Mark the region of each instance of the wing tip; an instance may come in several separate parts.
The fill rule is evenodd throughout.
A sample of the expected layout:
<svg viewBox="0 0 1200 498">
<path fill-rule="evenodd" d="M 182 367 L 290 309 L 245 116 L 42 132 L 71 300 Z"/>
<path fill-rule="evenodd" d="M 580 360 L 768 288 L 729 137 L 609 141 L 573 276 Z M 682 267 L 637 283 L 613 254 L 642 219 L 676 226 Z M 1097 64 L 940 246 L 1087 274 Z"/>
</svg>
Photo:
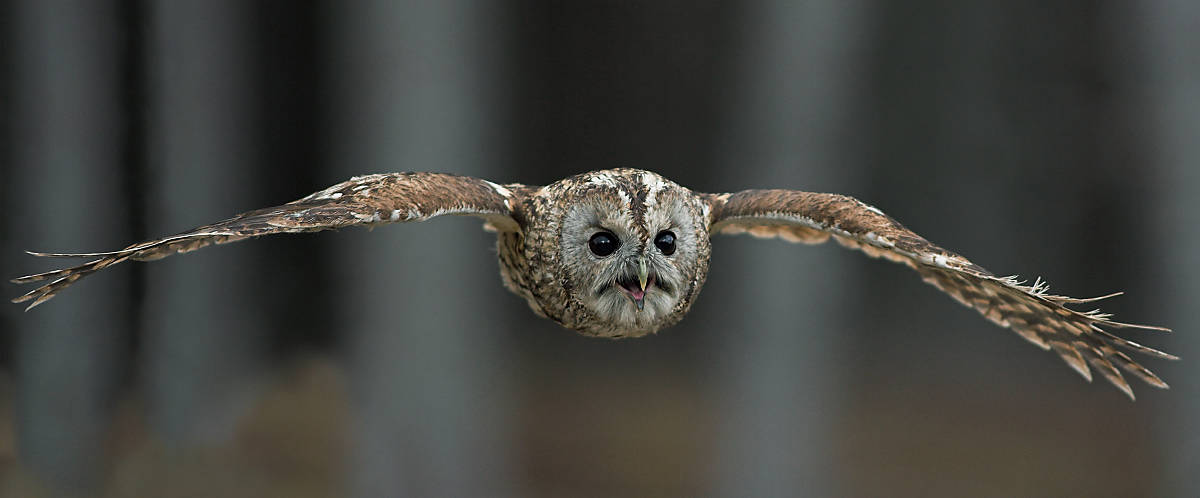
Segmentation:
<svg viewBox="0 0 1200 498">
<path fill-rule="evenodd" d="M 52 296 L 40 298 L 25 307 L 24 312 L 28 312 L 37 306 L 49 300 Z"/>
<path fill-rule="evenodd" d="M 1148 385 L 1159 389 L 1168 390 L 1171 388 L 1167 383 L 1156 376 L 1151 375 L 1151 377 L 1142 376 L 1143 381 Z"/>
<path fill-rule="evenodd" d="M 10 279 L 10 283 L 21 285 L 40 281 L 48 279 L 52 275 L 57 274 L 63 270 L 53 270 L 51 271 L 37 274 L 27 275 Z"/>
<path fill-rule="evenodd" d="M 120 249 L 122 250 L 99 252 L 73 253 L 62 253 L 42 252 L 25 250 L 24 253 L 37 257 L 60 258 L 75 258 L 98 257 L 112 256 L 129 251 L 131 249 Z"/>
<path fill-rule="evenodd" d="M 11 299 L 10 302 L 14 304 L 20 304 L 34 299 L 32 303 L 25 307 L 24 312 L 27 312 L 31 310 L 35 307 L 47 301 L 55 296 L 55 293 L 44 293 L 39 296 L 39 292 L 43 290 L 40 288 L 21 296 Z"/>
<path fill-rule="evenodd" d="M 1170 333 L 1175 332 L 1171 329 L 1166 327 L 1149 325 L 1136 324 L 1112 321 L 1110 320 L 1104 320 L 1102 324 L 1115 328 L 1128 328 L 1161 332 Z"/>
</svg>

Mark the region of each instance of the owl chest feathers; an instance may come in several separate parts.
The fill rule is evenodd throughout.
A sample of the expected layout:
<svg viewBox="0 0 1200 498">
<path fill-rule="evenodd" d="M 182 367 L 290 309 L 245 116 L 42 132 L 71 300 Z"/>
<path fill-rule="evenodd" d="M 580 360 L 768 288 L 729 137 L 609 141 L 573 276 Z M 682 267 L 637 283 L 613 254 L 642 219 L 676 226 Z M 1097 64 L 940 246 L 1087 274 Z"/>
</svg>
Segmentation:
<svg viewBox="0 0 1200 498">
<path fill-rule="evenodd" d="M 555 237 L 547 237 L 544 230 L 498 233 L 497 252 L 502 280 L 506 288 L 525 299 L 530 308 L 538 315 L 552 320 L 565 327 L 587 333 L 580 325 L 590 319 L 584 309 L 571 296 L 571 286 L 561 271 Z"/>
</svg>

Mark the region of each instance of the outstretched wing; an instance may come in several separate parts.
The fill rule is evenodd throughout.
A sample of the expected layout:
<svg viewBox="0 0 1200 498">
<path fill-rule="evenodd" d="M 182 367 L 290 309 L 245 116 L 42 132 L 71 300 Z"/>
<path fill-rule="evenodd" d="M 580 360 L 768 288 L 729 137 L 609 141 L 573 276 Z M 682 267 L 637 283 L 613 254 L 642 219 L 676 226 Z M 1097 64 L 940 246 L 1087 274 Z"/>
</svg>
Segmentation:
<svg viewBox="0 0 1200 498">
<path fill-rule="evenodd" d="M 41 304 L 85 276 L 127 260 L 149 261 L 215 244 L 222 244 L 269 234 L 311 232 L 361 225 L 371 226 L 383 223 L 421 221 L 440 215 L 473 215 L 483 217 L 492 228 L 499 230 L 518 230 L 513 210 L 519 203 L 517 196 L 524 186 L 508 185 L 517 191 L 481 179 L 440 173 L 392 173 L 356 177 L 287 204 L 250 211 L 219 222 L 198 227 L 178 234 L 134 244 L 117 251 L 94 253 L 29 253 L 36 256 L 53 257 L 93 257 L 97 259 L 78 266 L 12 279 L 14 283 L 22 284 L 43 281 L 49 282 L 11 301 L 18 303 L 32 300 L 26 310 Z"/>
<path fill-rule="evenodd" d="M 748 190 L 735 193 L 705 196 L 710 208 L 710 233 L 747 233 L 759 237 L 779 237 L 793 242 L 822 243 L 831 237 L 844 246 L 860 250 L 873 257 L 881 257 L 908 265 L 930 283 L 1000 326 L 1010 328 L 1029 341 L 1046 350 L 1054 350 L 1075 370 L 1090 381 L 1089 363 L 1112 383 L 1133 399 L 1132 390 L 1122 376 L 1119 367 L 1156 387 L 1166 388 L 1167 384 L 1122 351 L 1132 351 L 1160 358 L 1172 359 L 1176 357 L 1113 335 L 1105 329 L 1130 328 L 1168 331 L 1164 328 L 1116 322 L 1097 310 L 1082 312 L 1071 309 L 1066 305 L 1094 302 L 1120 293 L 1089 299 L 1079 299 L 1049 294 L 1047 285 L 1039 280 L 1027 287 L 1015 277 L 999 277 L 960 256 L 935 245 L 909 230 L 877 209 L 848 196 L 785 190 Z"/>
</svg>

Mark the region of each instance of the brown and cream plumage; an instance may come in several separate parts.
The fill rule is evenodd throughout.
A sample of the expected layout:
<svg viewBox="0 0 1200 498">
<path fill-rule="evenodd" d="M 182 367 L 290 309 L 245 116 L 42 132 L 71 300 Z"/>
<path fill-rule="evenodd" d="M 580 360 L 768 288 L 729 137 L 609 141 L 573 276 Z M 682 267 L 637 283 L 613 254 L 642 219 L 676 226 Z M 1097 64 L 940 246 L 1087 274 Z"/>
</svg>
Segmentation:
<svg viewBox="0 0 1200 498">
<path fill-rule="evenodd" d="M 496 232 L 501 274 L 507 288 L 524 298 L 536 313 L 583 334 L 611 338 L 643 336 L 678 322 L 689 310 L 707 277 L 711 233 L 747 233 L 759 237 L 777 237 L 793 242 L 822 243 L 831 237 L 842 245 L 910 266 L 930 283 L 1002 327 L 1010 328 L 1041 348 L 1054 351 L 1090 382 L 1090 365 L 1130 397 L 1134 394 L 1119 370 L 1125 370 L 1153 386 L 1164 388 L 1168 385 L 1125 353 L 1131 351 L 1169 360 L 1176 357 L 1118 337 L 1107 329 L 1168 329 L 1117 322 L 1099 311 L 1079 312 L 1067 307 L 1118 295 L 1079 299 L 1049 294 L 1042 281 L 1026 287 L 1014 277 L 999 277 L 960 256 L 934 245 L 876 209 L 848 196 L 787 190 L 752 190 L 722 194 L 695 193 L 647 170 L 615 169 L 577 175 L 543 187 L 494 183 L 474 178 L 438 173 L 397 173 L 360 176 L 284 205 L 256 210 L 171 236 L 134 244 L 118 251 L 95 253 L 30 253 L 39 256 L 96 258 L 82 265 L 14 279 L 15 283 L 49 282 L 12 301 L 34 308 L 83 277 L 126 260 L 148 261 L 201 248 L 268 234 L 310 232 L 360 225 L 421 221 L 440 215 L 471 215 L 483 218 L 487 228 Z"/>
</svg>

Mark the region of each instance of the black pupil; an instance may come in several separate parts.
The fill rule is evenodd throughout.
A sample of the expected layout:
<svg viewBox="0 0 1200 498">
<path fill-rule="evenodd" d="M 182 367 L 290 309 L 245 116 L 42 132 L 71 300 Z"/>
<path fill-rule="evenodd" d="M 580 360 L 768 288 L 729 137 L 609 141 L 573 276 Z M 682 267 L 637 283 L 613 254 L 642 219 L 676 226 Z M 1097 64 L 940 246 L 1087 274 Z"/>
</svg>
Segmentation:
<svg viewBox="0 0 1200 498">
<path fill-rule="evenodd" d="M 617 239 L 613 234 L 606 232 L 598 232 L 591 237 L 588 244 L 590 249 L 595 255 L 603 257 L 611 254 L 617 249 L 618 245 Z"/>
<path fill-rule="evenodd" d="M 670 255 L 674 253 L 675 249 L 675 235 L 669 231 L 663 231 L 657 235 L 654 242 L 656 247 L 665 255 Z"/>
</svg>

